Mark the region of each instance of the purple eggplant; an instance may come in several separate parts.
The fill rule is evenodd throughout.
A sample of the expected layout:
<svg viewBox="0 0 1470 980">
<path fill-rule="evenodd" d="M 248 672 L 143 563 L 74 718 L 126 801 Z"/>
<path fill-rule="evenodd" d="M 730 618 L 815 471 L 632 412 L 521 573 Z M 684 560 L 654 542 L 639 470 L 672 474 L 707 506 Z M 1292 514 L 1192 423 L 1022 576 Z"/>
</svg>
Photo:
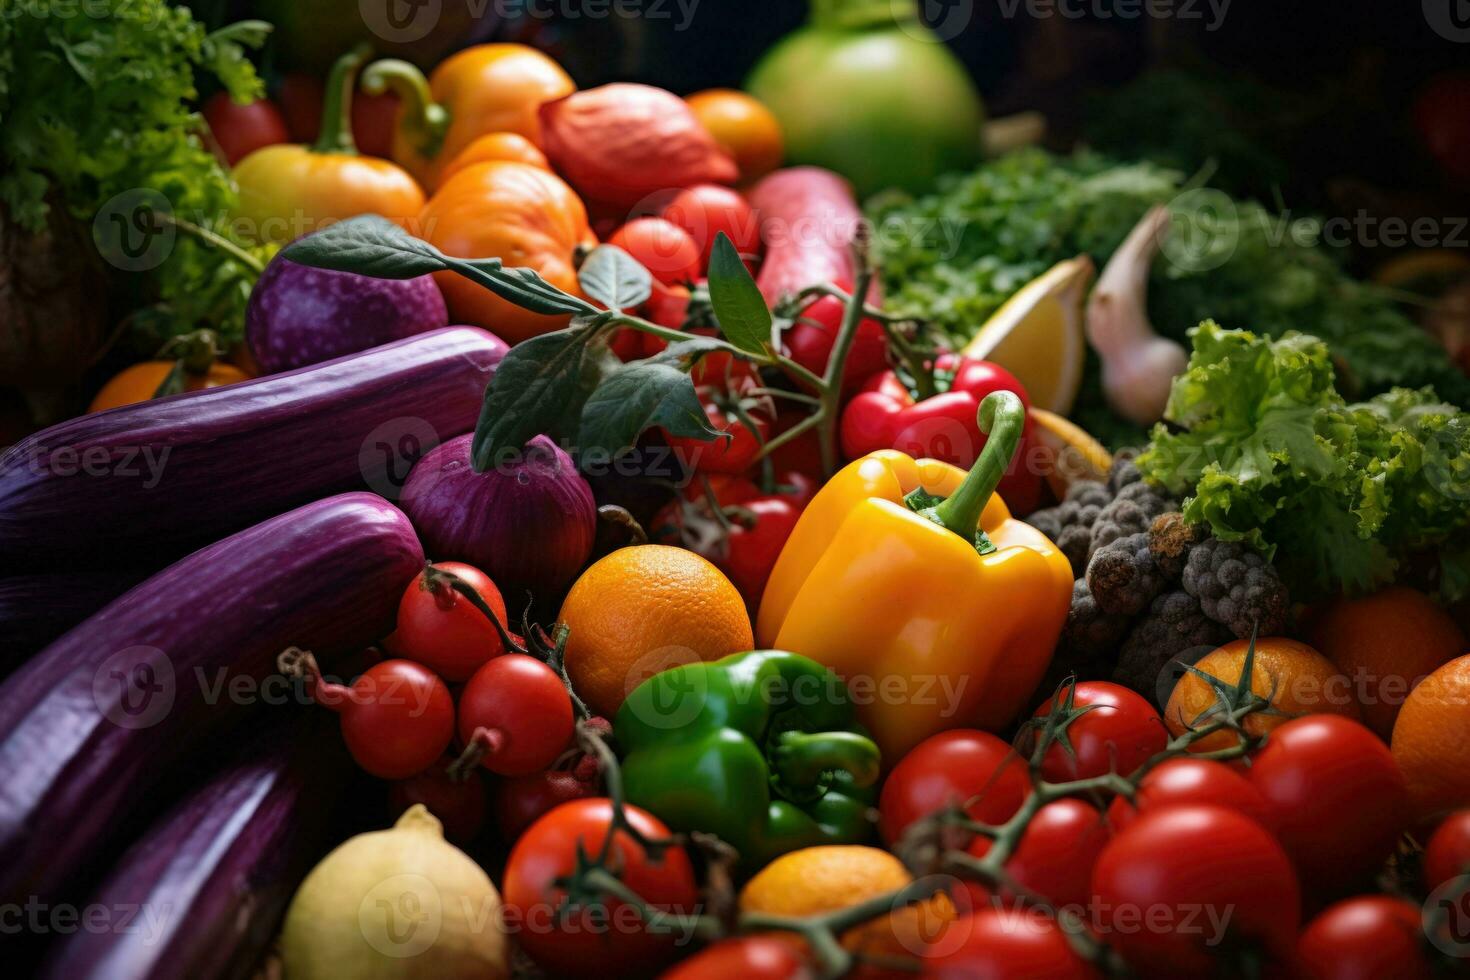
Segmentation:
<svg viewBox="0 0 1470 980">
<path fill-rule="evenodd" d="M 0 579 L 0 677 L 147 576 L 137 571 L 109 571 L 65 573 L 45 572 L 17 575 Z"/>
<path fill-rule="evenodd" d="M 314 712 L 312 717 L 281 719 L 249 742 L 236 759 L 153 823 L 121 857 L 85 904 L 114 916 L 107 929 L 77 931 L 58 939 L 39 970 L 40 977 L 73 980 L 189 978 L 193 980 L 240 980 L 251 975 L 273 939 L 294 890 L 335 837 L 331 817 L 350 766 L 329 718 Z"/>
<path fill-rule="evenodd" d="M 79 417 L 30 435 L 0 456 L 0 567 L 8 571 L 31 567 L 62 571 L 131 566 L 150 572 L 227 534 L 331 493 L 364 488 L 394 497 L 414 460 L 440 442 L 474 428 L 486 384 L 507 348 L 501 340 L 477 328 L 455 326 L 312 367 L 216 389 L 190 392 Z"/>
<path fill-rule="evenodd" d="M 287 646 L 314 650 L 326 668 L 335 653 L 359 650 L 392 629 L 402 592 L 423 567 L 423 552 L 406 516 L 373 493 L 350 493 L 328 498 L 271 519 L 198 551 L 137 586 L 42 651 L 0 685 L 0 902 L 55 894 L 78 868 L 104 848 L 117 825 L 139 816 L 153 790 L 183 756 L 228 733 L 276 691 L 275 657 Z"/>
<path fill-rule="evenodd" d="M 404 280 L 382 279 L 303 266 L 278 255 L 271 260 L 252 291 L 246 310 L 245 335 L 253 356 L 266 373 L 276 373 L 311 365 L 447 326 L 449 317 L 441 291 L 430 275 Z"/>
</svg>

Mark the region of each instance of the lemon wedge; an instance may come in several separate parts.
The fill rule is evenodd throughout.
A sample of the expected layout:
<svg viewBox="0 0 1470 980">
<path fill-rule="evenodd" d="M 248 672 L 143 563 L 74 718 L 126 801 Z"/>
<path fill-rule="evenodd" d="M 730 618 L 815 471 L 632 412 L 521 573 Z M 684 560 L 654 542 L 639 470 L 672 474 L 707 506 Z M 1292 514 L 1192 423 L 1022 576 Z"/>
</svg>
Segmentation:
<svg viewBox="0 0 1470 980">
<path fill-rule="evenodd" d="M 1114 458 L 1105 447 L 1087 432 L 1066 418 L 1045 409 L 1034 407 L 1029 412 L 1036 442 L 1044 451 L 1043 474 L 1051 490 L 1058 500 L 1062 499 L 1071 483 L 1080 480 L 1105 480 Z"/>
<path fill-rule="evenodd" d="M 1094 274 L 1093 262 L 1086 255 L 1061 262 L 1014 293 L 985 323 L 962 352 L 966 356 L 993 361 L 1013 373 L 1024 385 L 1033 405 L 1063 415 L 1072 408 L 1081 382 L 1085 350 L 1083 326 L 1084 302 Z"/>
</svg>

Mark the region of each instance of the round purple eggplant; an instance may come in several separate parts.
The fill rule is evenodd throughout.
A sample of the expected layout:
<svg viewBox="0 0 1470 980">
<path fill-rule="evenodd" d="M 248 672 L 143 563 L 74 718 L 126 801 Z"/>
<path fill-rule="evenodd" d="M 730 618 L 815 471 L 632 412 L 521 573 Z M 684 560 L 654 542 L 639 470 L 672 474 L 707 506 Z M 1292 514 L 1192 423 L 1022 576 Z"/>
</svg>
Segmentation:
<svg viewBox="0 0 1470 980">
<path fill-rule="evenodd" d="M 246 339 L 262 371 L 273 374 L 348 355 L 448 325 L 448 315 L 442 293 L 430 275 L 404 280 L 392 280 L 304 266 L 277 255 L 270 261 L 251 293 L 246 312 Z"/>
</svg>

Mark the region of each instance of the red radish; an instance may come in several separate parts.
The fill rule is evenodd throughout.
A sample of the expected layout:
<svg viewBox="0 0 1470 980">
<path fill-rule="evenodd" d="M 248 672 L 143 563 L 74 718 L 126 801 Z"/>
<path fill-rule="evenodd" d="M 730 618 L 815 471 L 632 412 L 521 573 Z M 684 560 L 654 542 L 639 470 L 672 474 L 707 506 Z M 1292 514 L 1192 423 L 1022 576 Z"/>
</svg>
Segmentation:
<svg viewBox="0 0 1470 980">
<path fill-rule="evenodd" d="M 536 772 L 553 764 L 572 739 L 575 723 L 570 696 L 560 676 L 544 663 L 526 655 L 510 654 L 490 660 L 472 676 L 459 696 L 458 731 L 467 748 L 451 769 L 456 774 L 472 770 L 478 764 L 501 775 L 516 776 Z"/>
<path fill-rule="evenodd" d="M 386 660 L 370 667 L 349 686 L 325 680 L 312 653 L 292 648 L 280 655 L 279 665 L 283 674 L 304 678 L 314 700 L 340 714 L 342 733 L 350 754 L 364 771 L 383 779 L 404 779 L 424 771 L 444 753 L 454 735 L 454 703 L 447 687 L 439 677 L 419 663 L 401 659 Z"/>
<path fill-rule="evenodd" d="M 500 592 L 491 579 L 474 566 L 458 562 L 443 562 L 429 565 L 406 589 L 399 606 L 397 626 L 389 645 L 394 653 L 428 666 L 449 681 L 466 681 L 482 664 L 506 651 L 498 624 L 503 627 L 507 621 L 506 607 Z M 459 589 L 470 588 L 495 616 L 493 620 Z"/>
</svg>

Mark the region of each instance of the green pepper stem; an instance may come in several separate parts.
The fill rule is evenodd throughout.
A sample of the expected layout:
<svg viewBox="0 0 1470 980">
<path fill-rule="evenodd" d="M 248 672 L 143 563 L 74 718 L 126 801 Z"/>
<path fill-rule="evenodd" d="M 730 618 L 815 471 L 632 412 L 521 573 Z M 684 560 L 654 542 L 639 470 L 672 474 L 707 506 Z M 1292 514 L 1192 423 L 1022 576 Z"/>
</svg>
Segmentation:
<svg viewBox="0 0 1470 980">
<path fill-rule="evenodd" d="M 876 784 L 880 770 L 880 751 L 871 739 L 853 732 L 829 732 L 811 733 L 789 730 L 779 735 L 773 761 L 780 781 L 790 786 L 803 788 L 813 786 L 825 771 L 842 770 L 851 776 L 855 785 L 861 788 Z"/>
<path fill-rule="evenodd" d="M 1025 422 L 1025 409 L 1017 394 L 1007 391 L 995 391 L 986 396 L 980 404 L 977 415 L 980 430 L 989 437 L 979 457 L 956 492 L 934 508 L 934 515 L 945 527 L 969 541 L 974 539 L 981 515 L 993 492 L 1009 466 L 1019 445 Z"/>
<path fill-rule="evenodd" d="M 335 62 L 326 81 L 320 132 L 312 148 L 314 153 L 357 155 L 357 150 L 351 126 L 351 109 L 358 73 L 371 54 L 371 48 L 364 44 L 355 47 Z"/>
<path fill-rule="evenodd" d="M 434 100 L 428 80 L 416 66 L 398 59 L 385 59 L 372 63 L 362 74 L 362 86 L 365 92 L 376 95 L 391 90 L 400 98 L 402 106 L 399 121 L 400 131 L 416 151 L 426 157 L 435 156 L 441 148 L 450 122 L 450 112 Z"/>
</svg>

